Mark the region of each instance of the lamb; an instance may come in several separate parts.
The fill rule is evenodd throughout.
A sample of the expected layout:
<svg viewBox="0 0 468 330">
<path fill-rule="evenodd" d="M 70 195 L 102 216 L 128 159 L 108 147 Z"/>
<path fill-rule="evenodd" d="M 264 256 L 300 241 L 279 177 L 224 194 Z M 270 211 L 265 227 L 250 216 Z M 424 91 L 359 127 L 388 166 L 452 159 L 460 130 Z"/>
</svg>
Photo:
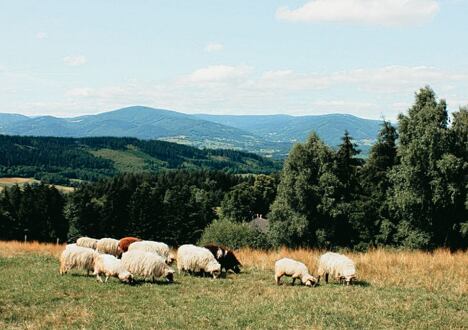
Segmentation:
<svg viewBox="0 0 468 330">
<path fill-rule="evenodd" d="M 122 266 L 135 276 L 141 276 L 145 278 L 152 278 L 153 283 L 157 277 L 165 277 L 168 282 L 173 282 L 173 278 L 174 270 L 166 264 L 164 259 L 160 256 L 154 253 L 136 250 L 124 252 L 121 259 L 122 263 Z"/>
<path fill-rule="evenodd" d="M 99 240 L 98 241 L 96 245 L 96 251 L 103 254 L 109 254 L 118 257 L 122 254 L 122 252 L 119 247 L 119 241 L 115 239 L 109 238 L 103 238 Z"/>
<path fill-rule="evenodd" d="M 214 255 L 216 259 L 221 265 L 221 269 L 225 269 L 226 272 L 230 270 L 234 271 L 236 274 L 240 273 L 240 268 L 241 264 L 232 251 L 224 247 L 216 245 L 205 245 L 205 249 L 206 248 Z"/>
<path fill-rule="evenodd" d="M 289 258 L 283 258 L 275 262 L 275 280 L 277 285 L 280 285 L 280 281 L 282 276 L 292 276 L 292 285 L 294 285 L 296 279 L 300 279 L 302 284 L 311 287 L 317 285 L 318 281 L 314 276 L 310 275 L 308 270 L 305 264 Z"/>
<path fill-rule="evenodd" d="M 320 280 L 320 277 L 325 275 L 325 280 L 328 284 L 328 277 L 330 273 L 334 277 L 341 282 L 345 281 L 348 286 L 356 277 L 356 272 L 354 262 L 346 256 L 336 253 L 331 252 L 327 252 L 321 256 L 318 261 L 318 280 Z"/>
<path fill-rule="evenodd" d="M 212 274 L 213 278 L 217 278 L 221 271 L 221 266 L 216 259 L 212 253 L 208 249 L 189 244 L 179 246 L 177 253 L 177 265 L 179 273 L 182 271 L 195 272 L 195 273 L 200 272 Z"/>
<path fill-rule="evenodd" d="M 89 248 L 96 249 L 96 247 L 98 240 L 94 238 L 86 237 L 81 237 L 76 241 L 76 245 L 78 246 L 85 247 Z"/>
<path fill-rule="evenodd" d="M 114 256 L 106 254 L 96 254 L 94 260 L 94 271 L 93 275 L 96 275 L 97 279 L 102 283 L 103 282 L 100 275 L 104 274 L 106 276 L 105 281 L 107 283 L 109 277 L 111 276 L 119 278 L 120 281 L 127 283 L 131 283 L 133 280 L 132 274 L 125 269 L 122 264 L 122 261 L 118 259 Z"/>
<path fill-rule="evenodd" d="M 173 256 L 170 252 L 169 246 L 166 244 L 161 242 L 149 241 L 138 241 L 140 242 L 135 242 L 131 244 L 128 248 L 128 251 L 132 251 L 136 250 L 155 253 L 160 256 L 164 258 L 166 261 L 166 263 L 170 265 L 174 260 Z"/>
<path fill-rule="evenodd" d="M 119 240 L 119 247 L 122 252 L 127 252 L 128 250 L 128 248 L 132 243 L 141 241 L 141 239 L 134 237 L 125 237 Z"/>
<path fill-rule="evenodd" d="M 83 269 L 87 271 L 87 276 L 94 268 L 94 259 L 98 252 L 90 248 L 77 246 L 76 244 L 69 244 L 62 253 L 60 257 L 60 266 L 59 271 L 61 275 L 65 274 L 72 269 Z"/>
</svg>

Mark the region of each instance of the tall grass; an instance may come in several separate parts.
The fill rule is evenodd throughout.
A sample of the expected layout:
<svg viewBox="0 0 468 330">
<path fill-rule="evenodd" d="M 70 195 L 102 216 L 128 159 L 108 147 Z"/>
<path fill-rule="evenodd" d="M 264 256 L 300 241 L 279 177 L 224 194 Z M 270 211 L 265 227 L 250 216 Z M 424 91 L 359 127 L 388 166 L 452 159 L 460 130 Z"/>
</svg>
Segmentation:
<svg viewBox="0 0 468 330">
<path fill-rule="evenodd" d="M 413 287 L 423 287 L 430 290 L 451 290 L 460 294 L 468 294 L 468 252 L 457 252 L 453 253 L 446 249 L 439 249 L 432 252 L 375 249 L 361 253 L 346 253 L 356 264 L 358 280 L 382 287 L 390 286 Z M 312 274 L 318 269 L 316 263 L 319 257 L 324 251 L 308 249 L 294 249 L 282 248 L 278 250 L 266 252 L 252 249 L 240 249 L 236 254 L 243 265 L 261 270 L 273 270 L 275 261 L 283 257 L 288 257 L 299 260 L 307 265 Z"/>
<path fill-rule="evenodd" d="M 58 258 L 63 250 L 65 245 L 64 244 L 42 243 L 34 241 L 33 242 L 11 241 L 0 241 L 0 256 L 5 257 L 12 257 L 28 253 L 31 253 L 43 255 L 49 255 L 54 256 Z"/>
</svg>

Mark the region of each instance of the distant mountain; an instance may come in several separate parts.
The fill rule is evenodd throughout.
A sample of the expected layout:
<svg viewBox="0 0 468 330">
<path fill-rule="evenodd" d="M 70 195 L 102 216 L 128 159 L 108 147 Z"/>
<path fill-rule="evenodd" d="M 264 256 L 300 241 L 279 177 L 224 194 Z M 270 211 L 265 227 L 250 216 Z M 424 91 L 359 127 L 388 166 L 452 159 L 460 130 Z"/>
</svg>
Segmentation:
<svg viewBox="0 0 468 330">
<path fill-rule="evenodd" d="M 374 141 L 380 128 L 381 121 L 364 119 L 352 115 L 344 114 L 336 114 L 309 116 L 267 115 L 214 115 L 198 114 L 198 118 L 238 128 L 260 136 L 271 141 L 292 142 L 300 142 L 305 140 L 313 130 L 328 144 L 332 146 L 338 145 L 341 141 L 344 131 L 347 129 L 355 141 L 362 145 L 369 144 Z"/>
<path fill-rule="evenodd" d="M 92 137 L 99 136 L 132 137 L 143 139 L 156 139 L 204 148 L 221 149 L 232 149 L 243 150 L 277 158 L 282 158 L 286 156 L 293 143 L 305 140 L 312 131 L 316 131 L 325 142 L 332 146 L 338 145 L 345 129 L 349 131 L 351 135 L 365 152 L 376 137 L 379 129 L 380 121 L 363 119 L 350 115 L 343 115 L 339 114 L 315 116 L 262 115 L 244 116 L 214 115 L 190 115 L 168 110 L 150 108 L 141 106 L 134 106 L 99 114 L 69 118 L 59 118 L 50 116 L 32 117 L 9 114 L 0 114 L 0 134 L 44 136 L 75 137 Z"/>
</svg>

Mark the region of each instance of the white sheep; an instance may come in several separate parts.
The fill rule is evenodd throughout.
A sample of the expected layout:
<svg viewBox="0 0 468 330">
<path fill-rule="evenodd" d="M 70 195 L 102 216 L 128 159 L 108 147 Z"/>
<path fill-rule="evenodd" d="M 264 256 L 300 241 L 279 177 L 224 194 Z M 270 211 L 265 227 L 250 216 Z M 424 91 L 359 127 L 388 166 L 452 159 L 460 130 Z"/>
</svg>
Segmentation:
<svg viewBox="0 0 468 330">
<path fill-rule="evenodd" d="M 341 282 L 344 280 L 348 286 L 356 277 L 355 265 L 353 261 L 347 257 L 343 255 L 336 253 L 331 252 L 327 252 L 321 256 L 318 261 L 318 280 L 320 280 L 320 277 L 325 276 L 326 283 L 328 283 L 328 278 L 329 274 L 334 277 Z"/>
<path fill-rule="evenodd" d="M 98 240 L 94 238 L 86 237 L 81 237 L 76 241 L 76 245 L 78 246 L 85 247 L 89 248 L 96 249 L 96 247 Z"/>
<path fill-rule="evenodd" d="M 296 279 L 300 279 L 301 283 L 307 286 L 311 287 L 316 285 L 318 281 L 314 276 L 310 275 L 308 269 L 305 264 L 289 258 L 283 258 L 275 262 L 275 280 L 277 285 L 280 285 L 280 281 L 282 276 L 292 276 L 292 285 L 294 285 Z"/>
<path fill-rule="evenodd" d="M 89 276 L 90 271 L 94 270 L 94 259 L 97 254 L 95 250 L 89 248 L 77 246 L 76 244 L 69 244 L 62 253 L 60 257 L 60 266 L 59 271 L 61 275 L 66 273 L 72 269 L 82 269 L 86 270 Z"/>
<path fill-rule="evenodd" d="M 170 265 L 174 260 L 174 256 L 170 252 L 169 246 L 166 244 L 161 242 L 151 241 L 139 241 L 133 243 L 128 247 L 128 251 L 132 251 L 136 250 L 155 253 L 162 257 L 166 260 L 166 263 Z"/>
<path fill-rule="evenodd" d="M 198 273 L 196 272 L 210 273 L 214 279 L 218 277 L 221 271 L 221 266 L 216 259 L 212 253 L 207 248 L 195 246 L 196 245 L 187 244 L 179 247 L 177 254 L 177 265 L 179 273 L 183 271 L 193 272 Z"/>
<path fill-rule="evenodd" d="M 114 239 L 110 238 L 102 238 L 97 241 L 96 247 L 96 251 L 103 254 L 107 254 L 114 255 L 114 256 L 119 257 L 122 253 L 121 249 L 119 247 L 119 240 Z"/>
<path fill-rule="evenodd" d="M 141 276 L 145 278 L 151 278 L 154 283 L 155 278 L 164 277 L 171 283 L 173 279 L 174 270 L 166 264 L 164 259 L 160 256 L 154 253 L 136 250 L 123 253 L 121 261 L 122 261 L 122 266 L 135 276 Z"/>
<path fill-rule="evenodd" d="M 107 254 L 96 254 L 94 261 L 94 271 L 93 275 L 96 275 L 97 279 L 101 282 L 103 282 L 100 275 L 106 275 L 105 282 L 107 283 L 109 277 L 111 276 L 119 278 L 120 281 L 128 283 L 132 282 L 133 278 L 132 274 L 123 267 L 122 261 L 118 259 L 114 256 Z"/>
</svg>

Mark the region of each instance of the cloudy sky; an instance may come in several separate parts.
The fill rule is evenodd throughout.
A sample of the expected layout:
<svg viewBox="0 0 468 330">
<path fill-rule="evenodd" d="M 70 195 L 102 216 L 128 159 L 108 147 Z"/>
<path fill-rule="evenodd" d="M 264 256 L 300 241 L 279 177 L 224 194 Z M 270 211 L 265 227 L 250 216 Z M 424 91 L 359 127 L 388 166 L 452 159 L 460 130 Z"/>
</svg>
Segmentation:
<svg viewBox="0 0 468 330">
<path fill-rule="evenodd" d="M 42 115 L 70 116 L 108 111 L 130 105 L 143 105 L 191 113 L 234 114 L 265 114 L 284 113 L 297 115 L 333 113 L 350 113 L 362 117 L 395 119 L 398 113 L 406 110 L 412 103 L 416 89 L 428 84 L 433 87 L 439 96 L 446 99 L 451 110 L 468 103 L 468 0 L 249 0 L 151 1 L 83 0 L 79 1 L 47 0 L 0 1 L 0 112 Z"/>
</svg>

